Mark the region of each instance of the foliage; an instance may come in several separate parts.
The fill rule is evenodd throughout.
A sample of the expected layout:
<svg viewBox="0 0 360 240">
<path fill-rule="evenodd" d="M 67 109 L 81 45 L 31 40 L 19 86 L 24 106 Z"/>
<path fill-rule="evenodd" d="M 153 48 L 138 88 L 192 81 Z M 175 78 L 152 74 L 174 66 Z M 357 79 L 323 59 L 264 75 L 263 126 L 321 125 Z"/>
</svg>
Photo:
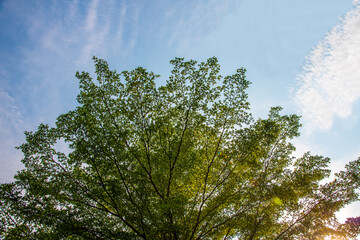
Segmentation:
<svg viewBox="0 0 360 240">
<path fill-rule="evenodd" d="M 349 237 L 350 236 L 353 237 L 355 239 L 360 233 L 360 217 L 355 217 L 357 218 L 347 218 L 346 222 L 338 227 L 342 230 L 341 231 L 347 232 Z"/>
<path fill-rule="evenodd" d="M 347 204 L 358 200 L 360 159 L 347 165 L 347 170 L 337 174 L 335 180 L 324 184 L 318 183 L 330 175 L 328 158 L 307 153 L 297 159 L 291 156 L 295 148 L 289 141 L 299 135 L 299 117 L 295 115 L 280 115 L 281 107 L 272 108 L 267 119 L 254 120 L 249 113 L 246 90 L 250 84 L 245 77 L 245 69 L 240 68 L 231 76 L 223 77 L 219 75 L 220 67 L 215 57 L 199 64 L 178 58 L 171 61 L 173 68 L 172 73 L 165 85 L 157 87 L 156 80 L 158 76 L 141 68 L 119 74 L 111 70 L 105 61 L 94 58 L 97 77 L 94 81 L 86 71 L 75 75 L 80 81 L 79 107 L 58 117 L 55 128 L 42 123 L 36 132 L 26 132 L 26 142 L 18 148 L 23 151 L 25 168 L 16 175 L 14 183 L 1 184 L 1 210 L 0 235 L 5 239 L 238 239 L 320 239 L 324 236 L 337 235 L 350 238 L 337 222 L 334 213 Z M 61 141 L 65 141 L 71 149 L 69 154 L 58 151 L 57 147 Z"/>
</svg>

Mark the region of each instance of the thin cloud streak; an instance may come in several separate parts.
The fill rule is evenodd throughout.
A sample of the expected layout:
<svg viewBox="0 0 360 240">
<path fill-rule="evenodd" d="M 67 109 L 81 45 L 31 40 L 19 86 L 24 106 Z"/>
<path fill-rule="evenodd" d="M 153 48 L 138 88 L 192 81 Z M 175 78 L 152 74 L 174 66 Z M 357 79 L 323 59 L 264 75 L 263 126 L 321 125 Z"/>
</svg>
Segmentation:
<svg viewBox="0 0 360 240">
<path fill-rule="evenodd" d="M 222 2 L 214 1 L 205 1 L 183 2 L 185 6 L 180 3 L 173 6 L 170 10 L 165 13 L 166 21 L 173 19 L 176 19 L 173 29 L 177 29 L 171 33 L 168 42 L 170 46 L 174 45 L 181 50 L 189 47 L 194 42 L 198 42 L 202 39 L 214 29 L 215 29 L 226 14 L 237 8 L 237 4 L 235 1 L 227 0 Z M 199 14 L 200 11 L 203 14 Z"/>
<path fill-rule="evenodd" d="M 16 169 L 20 169 L 22 165 L 18 159 L 20 158 L 20 152 L 14 149 L 15 146 L 20 145 L 22 139 L 20 126 L 24 125 L 21 112 L 15 102 L 14 99 L 9 96 L 9 94 L 3 91 L 0 91 L 0 152 L 0 167 L 1 165 L 0 183 L 6 182 L 13 178 L 15 173 Z"/>
<path fill-rule="evenodd" d="M 141 53 L 148 54 L 160 50 L 178 52 L 186 46 L 206 36 L 234 5 L 232 0 L 227 0 L 223 3 L 202 0 L 195 3 L 188 1 L 169 2 L 164 0 L 159 3 L 146 3 L 139 1 L 109 1 L 103 2 L 98 0 L 84 1 L 75 0 L 67 1 L 48 1 L 34 0 L 35 4 L 25 0 L 5 1 L 2 11 L 9 13 L 9 19 L 17 23 L 16 27 L 20 29 L 24 40 L 14 45 L 18 55 L 11 60 L 8 56 L 3 62 L 7 64 L 0 64 L 0 75 L 2 82 L 0 89 L 4 94 L 7 104 L 14 103 L 18 111 L 9 112 L 11 117 L 0 116 L 0 121 L 3 132 L 8 129 L 8 133 L 0 135 L 0 142 L 8 143 L 0 151 L 1 156 L 15 156 L 13 149 L 23 137 L 23 130 L 34 130 L 41 121 L 52 124 L 58 115 L 69 110 L 76 105 L 75 98 L 77 91 L 77 81 L 73 75 L 77 69 L 92 72 L 93 66 L 91 59 L 93 55 L 106 59 L 120 59 L 119 61 L 129 62 Z M 23 123 L 18 122 L 20 115 Z M 13 161 L 19 163 L 20 158 Z"/>
<path fill-rule="evenodd" d="M 360 6 L 358 5 L 345 15 L 345 16 L 312 51 L 308 57 L 301 73 L 298 78 L 299 84 L 299 88 L 295 95 L 295 100 L 301 112 L 305 126 L 305 131 L 310 132 L 316 130 L 326 131 L 332 127 L 335 117 L 346 118 L 350 117 L 352 113 L 352 107 L 360 97 L 360 69 L 358 65 L 360 61 L 360 33 L 359 29 L 360 25 Z"/>
<path fill-rule="evenodd" d="M 111 14 L 104 14 L 98 17 L 97 11 L 99 10 L 97 6 L 97 2 L 98 1 L 94 0 L 91 5 L 89 11 L 88 18 L 92 20 L 88 21 L 85 21 L 85 28 L 88 32 L 85 34 L 86 38 L 82 40 L 86 43 L 82 50 L 82 53 L 79 62 L 88 62 L 91 57 L 97 53 L 102 52 L 105 48 L 105 41 L 108 40 L 111 23 Z M 114 5 L 110 4 L 110 5 L 106 7 L 104 12 L 110 12 Z"/>
<path fill-rule="evenodd" d="M 123 38 L 124 24 L 127 13 L 127 7 L 125 3 L 123 1 L 121 5 L 120 15 L 117 28 L 115 35 L 115 40 L 117 43 L 117 45 L 121 45 L 122 39 Z"/>
<path fill-rule="evenodd" d="M 88 11 L 85 23 L 85 30 L 88 31 L 92 31 L 94 28 L 97 21 L 97 10 L 98 0 L 93 0 L 90 5 Z"/>
</svg>

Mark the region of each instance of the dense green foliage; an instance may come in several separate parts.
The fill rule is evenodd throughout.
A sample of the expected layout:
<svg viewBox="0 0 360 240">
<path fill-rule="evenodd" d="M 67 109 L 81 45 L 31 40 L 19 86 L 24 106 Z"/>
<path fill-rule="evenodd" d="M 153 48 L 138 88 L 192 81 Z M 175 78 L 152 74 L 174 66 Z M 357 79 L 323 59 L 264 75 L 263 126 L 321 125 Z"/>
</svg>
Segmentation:
<svg viewBox="0 0 360 240">
<path fill-rule="evenodd" d="M 79 107 L 58 117 L 55 128 L 41 124 L 36 132 L 26 132 L 26 142 L 19 147 L 24 154 L 25 169 L 17 173 L 14 183 L 1 184 L 1 209 L 0 236 L 6 239 L 238 239 L 320 239 L 327 234 L 347 238 L 345 228 L 337 223 L 334 213 L 351 202 L 358 201 L 360 159 L 347 165 L 347 170 L 337 174 L 335 180 L 322 184 L 318 183 L 329 176 L 328 158 L 306 154 L 296 160 L 292 155 L 294 148 L 288 141 L 299 135 L 299 117 L 295 115 L 280 115 L 281 107 L 272 108 L 267 119 L 254 120 L 249 113 L 246 90 L 249 84 L 245 77 L 245 69 L 238 69 L 234 75 L 223 77 L 219 75 L 220 67 L 214 57 L 201 64 L 177 58 L 171 62 L 173 68 L 172 73 L 165 85 L 157 87 L 156 80 L 158 76 L 141 68 L 119 74 L 110 70 L 106 61 L 94 58 L 97 78 L 93 80 L 88 73 L 76 73 L 80 82 Z M 59 143 L 66 141 L 70 148 L 69 154 L 58 151 Z"/>
</svg>

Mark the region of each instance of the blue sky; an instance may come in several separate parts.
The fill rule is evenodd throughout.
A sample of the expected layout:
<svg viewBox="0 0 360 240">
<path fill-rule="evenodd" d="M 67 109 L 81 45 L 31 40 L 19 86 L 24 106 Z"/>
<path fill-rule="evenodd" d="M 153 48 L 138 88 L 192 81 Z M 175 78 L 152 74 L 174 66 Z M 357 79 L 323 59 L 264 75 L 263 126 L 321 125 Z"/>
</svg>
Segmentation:
<svg viewBox="0 0 360 240">
<path fill-rule="evenodd" d="M 264 117 L 271 106 L 281 105 L 286 113 L 296 113 L 303 116 L 303 135 L 294 141 L 300 153 L 309 150 L 313 153 L 327 156 L 332 159 L 332 168 L 338 172 L 346 162 L 360 158 L 360 121 L 360 43 L 360 1 L 346 0 L 230 0 L 126 1 L 74 0 L 70 1 L 52 0 L 0 0 L 0 182 L 11 181 L 12 177 L 21 166 L 21 153 L 13 148 L 23 142 L 23 130 L 35 130 L 40 122 L 53 124 L 58 115 L 74 108 L 78 87 L 74 74 L 78 70 L 93 71 L 92 55 L 103 58 L 109 62 L 111 67 L 120 71 L 142 66 L 163 76 L 159 83 L 164 82 L 171 69 L 169 60 L 175 57 L 183 57 L 201 61 L 213 56 L 218 58 L 224 74 L 230 74 L 240 67 L 246 67 L 248 79 L 253 83 L 248 91 L 254 117 Z M 342 212 L 342 217 L 360 215 L 359 205 L 355 205 Z"/>
</svg>

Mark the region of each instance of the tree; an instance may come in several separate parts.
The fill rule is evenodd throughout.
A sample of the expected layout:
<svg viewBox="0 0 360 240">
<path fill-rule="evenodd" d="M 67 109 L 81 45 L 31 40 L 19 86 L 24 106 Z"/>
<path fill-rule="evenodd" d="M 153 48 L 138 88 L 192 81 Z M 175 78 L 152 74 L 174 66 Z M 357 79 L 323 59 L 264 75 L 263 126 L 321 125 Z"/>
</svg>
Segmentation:
<svg viewBox="0 0 360 240">
<path fill-rule="evenodd" d="M 343 224 L 339 226 L 339 228 L 349 234 L 347 235 L 350 236 L 354 238 L 360 234 L 360 217 L 355 217 L 357 218 L 347 218 L 346 222 Z"/>
<path fill-rule="evenodd" d="M 291 156 L 295 148 L 289 141 L 299 135 L 299 117 L 295 115 L 282 115 L 280 107 L 271 108 L 267 119 L 254 120 L 249 112 L 246 90 L 250 83 L 245 79 L 245 69 L 240 68 L 231 76 L 223 77 L 219 75 L 220 67 L 215 57 L 199 64 L 179 58 L 172 60 L 173 70 L 165 85 L 156 87 L 157 75 L 142 68 L 120 73 L 111 70 L 104 60 L 94 58 L 96 81 L 87 72 L 75 73 L 80 82 L 79 105 L 76 109 L 58 117 L 55 128 L 41 123 L 36 132 L 26 132 L 26 142 L 18 148 L 24 153 L 23 161 L 25 168 L 17 173 L 14 182 L 1 185 L 1 236 L 5 239 L 238 239 L 319 239 L 324 236 L 335 235 L 347 237 L 346 233 L 336 220 L 334 213 L 351 202 L 358 201 L 360 159 L 347 164 L 345 171 L 336 174 L 335 180 L 322 184 L 318 183 L 329 176 L 328 158 L 307 153 L 297 159 Z M 66 142 L 71 150 L 69 154 L 58 151 L 57 147 L 61 141 Z"/>
</svg>

